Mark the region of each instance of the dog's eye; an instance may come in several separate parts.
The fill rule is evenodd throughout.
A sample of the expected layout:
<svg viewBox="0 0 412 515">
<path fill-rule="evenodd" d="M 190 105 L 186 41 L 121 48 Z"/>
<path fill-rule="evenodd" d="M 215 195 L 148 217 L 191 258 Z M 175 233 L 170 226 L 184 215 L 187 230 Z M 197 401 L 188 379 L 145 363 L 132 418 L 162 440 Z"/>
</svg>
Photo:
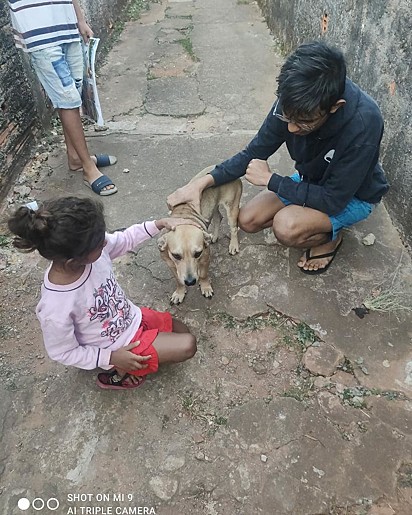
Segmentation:
<svg viewBox="0 0 412 515">
<path fill-rule="evenodd" d="M 176 260 L 178 261 L 182 259 L 182 256 L 178 254 L 172 254 L 172 257 Z"/>
<path fill-rule="evenodd" d="M 194 253 L 194 258 L 196 258 L 196 259 L 200 257 L 202 253 L 202 251 L 198 251 Z"/>
</svg>

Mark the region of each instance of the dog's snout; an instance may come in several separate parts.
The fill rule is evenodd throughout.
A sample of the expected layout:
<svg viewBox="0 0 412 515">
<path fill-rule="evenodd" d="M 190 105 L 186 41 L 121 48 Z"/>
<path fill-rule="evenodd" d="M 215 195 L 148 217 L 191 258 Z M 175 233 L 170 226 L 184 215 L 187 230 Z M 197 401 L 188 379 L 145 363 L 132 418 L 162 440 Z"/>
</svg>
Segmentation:
<svg viewBox="0 0 412 515">
<path fill-rule="evenodd" d="M 184 280 L 186 281 L 184 281 L 187 286 L 192 286 L 196 284 L 196 279 L 192 277 L 189 277 Z"/>
</svg>

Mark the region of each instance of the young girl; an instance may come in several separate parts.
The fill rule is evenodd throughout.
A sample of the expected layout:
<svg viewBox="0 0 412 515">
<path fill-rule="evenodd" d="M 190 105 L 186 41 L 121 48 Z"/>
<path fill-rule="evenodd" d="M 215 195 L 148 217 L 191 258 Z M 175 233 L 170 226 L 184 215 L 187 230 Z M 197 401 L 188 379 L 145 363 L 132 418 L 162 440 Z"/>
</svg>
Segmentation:
<svg viewBox="0 0 412 515">
<path fill-rule="evenodd" d="M 112 269 L 112 260 L 131 250 L 137 245 L 154 236 L 162 229 L 174 230 L 177 225 L 188 224 L 188 220 L 167 218 L 133 225 L 122 232 L 106 233 L 102 203 L 91 199 L 70 197 L 46 201 L 37 211 L 25 206 L 18 209 L 8 222 L 9 229 L 16 235 L 13 246 L 28 251 L 36 250 L 51 263 L 45 274 L 41 292 L 41 298 L 36 311 L 42 329 L 45 346 L 50 358 L 64 364 L 86 369 L 102 368 L 107 371 L 98 374 L 97 383 L 101 388 L 118 389 L 129 389 L 141 386 L 147 374 L 156 372 L 160 363 L 181 362 L 191 358 L 196 352 L 196 340 L 183 323 L 176 320 L 167 312 L 157 312 L 147 308 L 135 306 L 126 296 L 117 282 Z"/>
</svg>

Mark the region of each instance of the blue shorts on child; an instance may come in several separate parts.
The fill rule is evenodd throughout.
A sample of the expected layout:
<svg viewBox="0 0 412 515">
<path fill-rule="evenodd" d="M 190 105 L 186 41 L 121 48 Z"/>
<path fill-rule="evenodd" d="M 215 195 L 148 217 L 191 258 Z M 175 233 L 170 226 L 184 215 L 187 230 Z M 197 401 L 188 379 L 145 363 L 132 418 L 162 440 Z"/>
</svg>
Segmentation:
<svg viewBox="0 0 412 515">
<path fill-rule="evenodd" d="M 32 66 L 42 85 L 52 103 L 54 108 L 61 109 L 72 109 L 79 108 L 82 103 L 81 95 L 83 76 L 83 54 L 80 41 L 78 41 L 49 47 L 29 53 Z"/>
</svg>

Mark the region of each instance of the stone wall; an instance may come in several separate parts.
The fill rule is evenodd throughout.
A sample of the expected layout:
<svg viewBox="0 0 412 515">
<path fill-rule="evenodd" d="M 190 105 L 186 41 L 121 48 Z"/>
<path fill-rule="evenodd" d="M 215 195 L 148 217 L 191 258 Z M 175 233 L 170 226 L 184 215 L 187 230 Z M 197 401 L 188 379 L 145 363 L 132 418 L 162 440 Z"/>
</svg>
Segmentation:
<svg viewBox="0 0 412 515">
<path fill-rule="evenodd" d="M 310 40 L 321 38 L 343 49 L 347 59 L 349 76 L 376 99 L 382 110 L 385 121 L 385 130 L 381 158 L 392 189 L 385 198 L 385 204 L 406 242 L 412 245 L 412 203 L 410 199 L 412 188 L 412 118 L 411 114 L 412 82 L 411 66 L 412 44 L 412 0 L 258 0 L 269 25 L 282 50 L 287 54 L 301 43 Z"/>
<path fill-rule="evenodd" d="M 33 144 L 33 140 L 40 131 L 42 127 L 46 126 L 51 115 L 50 105 L 32 71 L 27 56 L 15 49 L 9 21 L 8 4 L 6 0 L 0 0 L 0 198 L 6 194 L 8 185 L 26 162 Z M 128 0 L 79 0 L 84 7 L 85 13 L 96 35 L 101 38 L 103 44 L 107 39 L 116 21 L 124 10 Z"/>
<path fill-rule="evenodd" d="M 38 117 L 34 98 L 30 84 L 34 79 L 29 70 L 26 70 L 24 61 L 20 59 L 16 52 L 9 24 L 8 11 L 8 6 L 6 2 L 0 2 L 0 191 L 5 191 L 14 172 L 26 157 L 26 151 L 32 141 Z"/>
</svg>

